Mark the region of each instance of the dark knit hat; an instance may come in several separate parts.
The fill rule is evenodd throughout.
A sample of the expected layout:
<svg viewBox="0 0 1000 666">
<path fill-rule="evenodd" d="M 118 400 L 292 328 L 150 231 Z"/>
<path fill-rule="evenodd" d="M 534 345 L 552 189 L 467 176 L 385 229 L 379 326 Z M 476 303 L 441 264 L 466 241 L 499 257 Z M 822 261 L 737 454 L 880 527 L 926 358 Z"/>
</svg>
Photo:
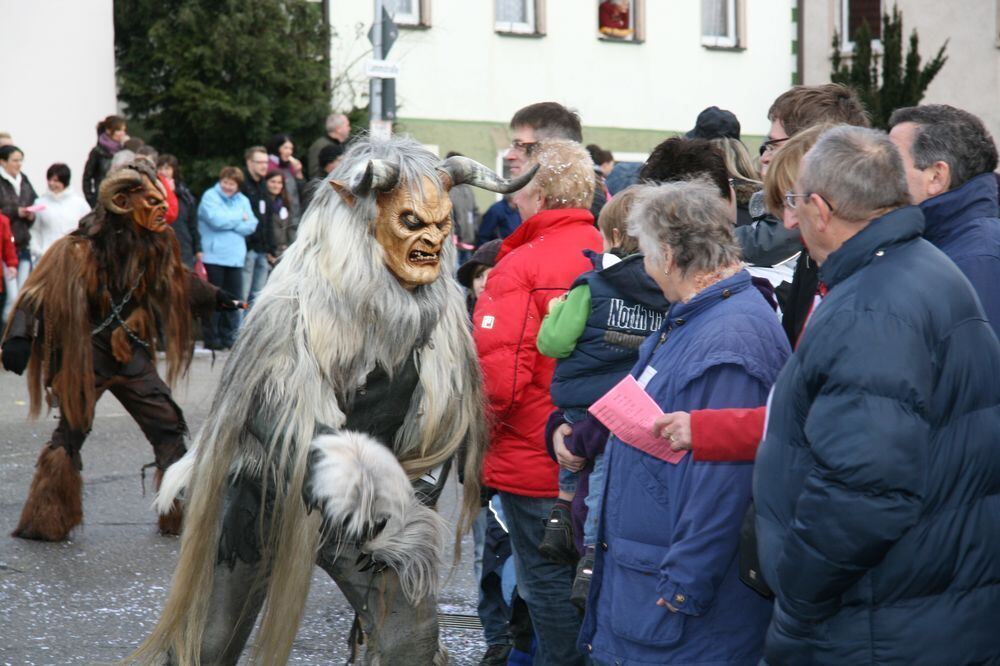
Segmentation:
<svg viewBox="0 0 1000 666">
<path fill-rule="evenodd" d="M 728 137 L 740 140 L 740 123 L 734 114 L 727 110 L 723 110 L 716 106 L 712 106 L 703 110 L 698 116 L 695 127 L 684 136 L 689 139 L 695 138 L 710 139 Z"/>
<path fill-rule="evenodd" d="M 471 289 L 475 273 L 478 266 L 482 266 L 493 267 L 496 262 L 496 258 L 502 243 L 502 239 L 496 239 L 488 242 L 479 247 L 474 253 L 471 258 L 459 267 L 457 273 L 457 278 L 460 284 L 467 288 Z"/>
</svg>

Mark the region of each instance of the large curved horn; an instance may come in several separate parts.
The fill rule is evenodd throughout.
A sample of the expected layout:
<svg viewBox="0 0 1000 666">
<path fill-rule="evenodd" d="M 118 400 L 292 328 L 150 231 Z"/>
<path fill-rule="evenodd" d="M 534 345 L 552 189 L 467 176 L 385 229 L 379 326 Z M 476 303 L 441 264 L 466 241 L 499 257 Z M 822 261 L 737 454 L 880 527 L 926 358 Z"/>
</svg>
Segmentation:
<svg viewBox="0 0 1000 666">
<path fill-rule="evenodd" d="M 454 156 L 441 163 L 437 168 L 445 174 L 444 182 L 445 190 L 460 184 L 468 184 L 497 193 L 507 194 L 522 189 L 533 177 L 539 168 L 536 164 L 528 171 L 515 178 L 509 179 L 501 178 L 494 172 L 471 158 L 459 156 Z"/>
<path fill-rule="evenodd" d="M 380 192 L 390 191 L 397 185 L 399 177 L 399 168 L 396 164 L 379 159 L 372 159 L 368 163 L 364 171 L 355 176 L 350 187 L 351 192 L 356 196 L 367 196 L 371 191 Z"/>
</svg>

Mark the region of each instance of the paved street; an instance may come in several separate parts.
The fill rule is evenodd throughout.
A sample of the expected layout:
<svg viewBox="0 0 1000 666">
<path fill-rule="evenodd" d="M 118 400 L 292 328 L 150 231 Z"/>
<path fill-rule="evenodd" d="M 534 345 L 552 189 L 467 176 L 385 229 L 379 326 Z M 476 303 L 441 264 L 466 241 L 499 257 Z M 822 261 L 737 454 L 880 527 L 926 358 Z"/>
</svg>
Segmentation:
<svg viewBox="0 0 1000 666">
<path fill-rule="evenodd" d="M 133 421 L 109 393 L 99 402 L 94 429 L 84 448 L 84 523 L 66 543 L 54 544 L 25 541 L 8 536 L 16 524 L 39 450 L 56 424 L 51 415 L 36 422 L 27 421 L 27 394 L 24 379 L 0 370 L 0 664 L 19 665 L 111 663 L 129 654 L 153 625 L 166 594 L 179 540 L 158 536 L 151 508 L 151 472 L 147 474 L 145 497 L 140 482 L 140 466 L 153 460 L 152 450 Z M 317 568 L 305 615 L 292 654 L 291 663 L 308 664 L 345 663 L 346 639 L 354 614 L 332 581 Z M 454 664 L 474 664 L 483 651 L 481 631 L 460 627 L 470 623 L 475 609 L 471 538 L 465 538 L 464 557 L 442 593 L 439 610 L 444 615 L 442 635 Z M 225 357 L 220 355 L 213 366 L 209 356 L 199 354 L 193 363 L 188 381 L 175 394 L 193 431 L 203 423 Z M 454 520 L 459 488 L 452 482 L 442 499 L 442 512 Z"/>
</svg>

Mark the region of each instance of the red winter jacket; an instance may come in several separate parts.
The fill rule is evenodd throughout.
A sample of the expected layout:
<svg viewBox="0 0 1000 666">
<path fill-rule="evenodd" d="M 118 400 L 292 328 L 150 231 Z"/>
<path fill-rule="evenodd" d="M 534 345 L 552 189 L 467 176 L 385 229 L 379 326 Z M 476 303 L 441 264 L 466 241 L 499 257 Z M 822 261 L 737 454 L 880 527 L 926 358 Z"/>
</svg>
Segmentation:
<svg viewBox="0 0 1000 666">
<path fill-rule="evenodd" d="M 163 186 L 166 194 L 166 200 L 168 208 L 165 218 L 167 224 L 173 225 L 179 214 L 179 202 L 174 188 L 166 178 L 161 175 L 157 175 L 159 180 Z"/>
<path fill-rule="evenodd" d="M 15 244 L 10 225 L 9 219 L 0 212 L 0 294 L 5 290 L 5 276 L 2 266 L 4 265 L 16 269 L 19 263 Z"/>
<path fill-rule="evenodd" d="M 483 373 L 486 395 L 494 419 L 490 447 L 484 460 L 483 481 L 486 486 L 514 494 L 532 497 L 555 497 L 558 492 L 558 467 L 545 451 L 544 430 L 547 418 L 554 408 L 549 393 L 555 361 L 537 352 L 536 337 L 550 301 L 566 292 L 576 278 L 593 267 L 581 252 L 585 249 L 601 252 L 602 240 L 590 212 L 582 209 L 544 210 L 525 221 L 502 243 L 495 268 L 490 272 L 485 290 L 477 302 L 473 316 L 474 336 Z"/>
</svg>

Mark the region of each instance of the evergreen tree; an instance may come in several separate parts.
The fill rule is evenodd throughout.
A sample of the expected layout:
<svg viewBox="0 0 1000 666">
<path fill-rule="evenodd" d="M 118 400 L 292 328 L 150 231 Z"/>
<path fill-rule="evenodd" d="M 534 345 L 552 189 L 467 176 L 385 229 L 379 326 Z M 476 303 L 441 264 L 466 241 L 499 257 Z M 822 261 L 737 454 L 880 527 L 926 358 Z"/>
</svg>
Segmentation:
<svg viewBox="0 0 1000 666">
<path fill-rule="evenodd" d="M 946 42 L 932 59 L 922 66 L 918 47 L 919 41 L 916 29 L 911 33 L 905 62 L 903 56 L 903 14 L 894 6 L 891 15 L 887 13 L 882 16 L 882 57 L 871 48 L 872 34 L 867 22 L 863 22 L 853 36 L 854 43 L 849 64 L 843 62 L 841 52 L 841 36 L 835 32 L 833 40 L 832 68 L 831 81 L 852 87 L 870 112 L 874 126 L 885 129 L 892 113 L 896 108 L 918 105 L 928 86 L 947 61 L 945 54 Z"/>
<path fill-rule="evenodd" d="M 324 118 L 330 112 L 329 85 L 329 27 L 323 22 L 320 5 L 300 0 L 179 0 L 167 3 L 160 0 L 114 0 L 116 58 L 120 101 L 124 103 L 126 116 L 142 131 L 142 137 L 162 151 L 176 154 L 191 185 L 199 190 L 213 183 L 222 165 L 243 165 L 243 151 L 251 145 L 263 144 L 272 133 L 283 132 L 293 136 L 298 154 L 303 155 L 310 142 L 323 131 Z"/>
</svg>

